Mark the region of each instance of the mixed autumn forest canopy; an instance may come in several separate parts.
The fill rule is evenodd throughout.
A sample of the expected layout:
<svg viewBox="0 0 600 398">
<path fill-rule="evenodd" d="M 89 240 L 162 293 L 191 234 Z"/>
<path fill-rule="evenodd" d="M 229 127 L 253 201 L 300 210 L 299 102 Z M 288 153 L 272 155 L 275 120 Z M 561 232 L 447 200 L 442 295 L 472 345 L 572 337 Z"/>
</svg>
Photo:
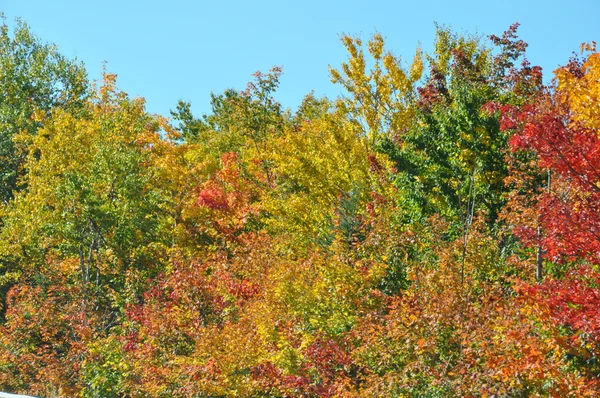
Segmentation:
<svg viewBox="0 0 600 398">
<path fill-rule="evenodd" d="M 243 92 L 231 89 L 211 96 L 212 112 L 200 118 L 192 113 L 190 103 L 180 102 L 169 117 L 147 114 L 143 101 L 118 90 L 115 75 L 106 73 L 101 82 L 91 83 L 82 64 L 70 60 L 32 34 L 28 26 L 18 21 L 12 30 L 3 21 L 0 33 L 0 390 L 43 396 L 122 397 L 299 397 L 600 396 L 600 55 L 593 44 L 585 44 L 544 82 L 541 69 L 526 60 L 526 44 L 517 37 L 517 23 L 499 36 L 479 37 L 459 34 L 438 25 L 432 53 L 420 51 L 401 61 L 377 33 L 366 42 L 343 34 L 348 61 L 329 70 L 332 81 L 344 88 L 345 96 L 333 99 L 307 95 L 296 112 L 284 109 L 275 97 L 282 69 L 256 74 Z"/>
</svg>

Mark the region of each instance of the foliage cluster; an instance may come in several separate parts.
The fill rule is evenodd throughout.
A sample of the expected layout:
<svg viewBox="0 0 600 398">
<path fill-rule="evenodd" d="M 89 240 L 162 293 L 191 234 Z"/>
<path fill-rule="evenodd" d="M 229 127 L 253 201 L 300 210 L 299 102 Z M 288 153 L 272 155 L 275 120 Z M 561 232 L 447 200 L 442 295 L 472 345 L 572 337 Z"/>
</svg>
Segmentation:
<svg viewBox="0 0 600 398">
<path fill-rule="evenodd" d="M 299 397 L 596 396 L 600 395 L 600 55 L 592 43 L 556 71 L 552 85 L 543 85 L 541 68 L 529 64 L 515 24 L 501 36 L 471 37 L 437 25 L 434 51 L 429 55 L 418 49 L 408 65 L 386 48 L 384 38 L 377 33 L 365 45 L 358 37 L 341 36 L 349 58 L 339 69 L 330 68 L 332 82 L 342 85 L 347 95 L 334 100 L 307 95 L 297 112 L 286 110 L 274 99 L 282 69 L 256 74 L 245 90 L 212 95 L 212 113 L 196 118 L 189 103 L 179 102 L 170 119 L 146 113 L 143 99 L 132 99 L 117 89 L 115 76 L 107 73 L 97 86 L 89 85 L 82 65 L 66 59 L 19 23 L 13 33 L 3 23 L 0 35 L 0 389 L 40 396 L 125 397 Z"/>
</svg>

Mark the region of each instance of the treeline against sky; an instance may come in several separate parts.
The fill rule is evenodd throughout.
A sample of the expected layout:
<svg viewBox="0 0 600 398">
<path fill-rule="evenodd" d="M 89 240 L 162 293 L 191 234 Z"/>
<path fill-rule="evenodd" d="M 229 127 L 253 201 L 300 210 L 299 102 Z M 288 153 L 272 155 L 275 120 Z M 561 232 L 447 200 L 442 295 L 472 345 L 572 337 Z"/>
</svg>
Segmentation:
<svg viewBox="0 0 600 398">
<path fill-rule="evenodd" d="M 83 65 L 67 58 L 32 34 L 27 25 L 19 21 L 12 30 L 3 22 L 0 33 L 0 390 L 50 397 L 303 397 L 600 396 L 600 56 L 593 43 L 585 45 L 554 72 L 552 84 L 544 86 L 541 68 L 530 64 L 515 24 L 500 36 L 475 37 L 437 26 L 433 53 L 420 50 L 401 60 L 377 33 L 366 42 L 351 36 L 341 36 L 349 59 L 329 71 L 332 81 L 342 87 L 346 95 L 333 99 L 308 94 L 294 113 L 275 100 L 282 69 L 256 73 L 243 91 L 231 90 L 211 96 L 212 113 L 200 117 L 192 113 L 190 103 L 180 102 L 170 116 L 148 115 L 142 98 L 133 99 L 117 88 L 116 75 L 105 73 L 102 82 L 90 83 Z"/>
</svg>

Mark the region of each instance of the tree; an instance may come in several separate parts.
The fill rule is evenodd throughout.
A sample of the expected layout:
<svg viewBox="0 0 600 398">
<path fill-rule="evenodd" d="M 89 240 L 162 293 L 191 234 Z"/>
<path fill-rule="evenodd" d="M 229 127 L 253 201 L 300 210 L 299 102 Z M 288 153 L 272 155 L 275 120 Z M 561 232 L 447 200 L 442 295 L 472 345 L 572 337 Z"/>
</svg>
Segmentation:
<svg viewBox="0 0 600 398">
<path fill-rule="evenodd" d="M 532 196 L 537 210 L 536 221 L 541 227 L 541 236 L 531 223 L 516 225 L 518 235 L 529 245 L 540 243 L 545 251 L 544 257 L 553 262 L 571 261 L 581 259 L 597 264 L 600 260 L 597 255 L 600 239 L 596 233 L 600 222 L 596 210 L 600 203 L 600 193 L 598 186 L 600 179 L 597 153 L 600 146 L 598 127 L 594 118 L 598 112 L 596 102 L 592 99 L 597 95 L 598 87 L 597 78 L 600 68 L 600 56 L 595 51 L 582 60 L 573 59 L 565 66 L 556 71 L 557 86 L 553 92 L 548 92 L 533 103 L 518 107 L 501 107 L 503 129 L 517 131 L 510 139 L 511 148 L 517 156 L 523 153 L 534 154 L 533 158 L 538 170 L 547 170 L 540 190 L 523 193 Z"/>
<path fill-rule="evenodd" d="M 83 65 L 62 56 L 53 45 L 45 44 L 31 32 L 27 24 L 18 19 L 12 34 L 2 14 L 1 19 L 0 33 L 0 202 L 7 203 L 13 196 L 15 191 L 21 188 L 19 178 L 26 172 L 23 165 L 27 150 L 16 145 L 13 138 L 18 134 L 35 135 L 53 108 L 62 108 L 69 112 L 75 112 L 82 109 L 84 101 L 88 93 L 87 75 Z"/>
<path fill-rule="evenodd" d="M 25 166 L 29 170 L 26 177 L 27 189 L 19 192 L 2 213 L 4 224 L 0 234 L 0 261 L 4 284 L 22 277 L 31 282 L 42 271 L 48 255 L 64 259 L 76 257 L 80 267 L 80 283 L 98 288 L 108 285 L 120 294 L 113 299 L 120 300 L 126 286 L 142 275 L 150 275 L 160 268 L 165 246 L 170 243 L 170 225 L 166 205 L 170 199 L 163 188 L 153 184 L 156 169 L 152 165 L 151 149 L 160 141 L 157 122 L 145 112 L 142 100 L 131 100 L 114 88 L 114 75 L 105 75 L 105 82 L 98 94 L 84 104 L 85 117 L 75 116 L 62 109 L 55 109 L 36 136 L 24 135 L 29 151 Z"/>
<path fill-rule="evenodd" d="M 414 101 L 416 84 L 422 75 L 423 67 L 422 53 L 419 48 L 408 71 L 403 68 L 401 59 L 389 51 L 384 51 L 385 41 L 382 35 L 376 33 L 367 44 L 368 52 L 374 64 L 371 70 L 367 72 L 367 60 L 364 53 L 362 40 L 346 35 L 342 35 L 341 40 L 349 54 L 349 62 L 342 63 L 341 71 L 330 67 L 331 82 L 340 84 L 345 88 L 349 95 L 338 102 L 337 106 L 345 110 L 351 120 L 361 125 L 364 134 L 369 137 L 371 144 L 375 144 L 385 137 L 389 138 L 401 133 L 408 128 L 414 117 L 415 105 Z"/>
<path fill-rule="evenodd" d="M 254 81 L 248 83 L 246 89 L 242 91 L 230 89 L 219 95 L 211 94 L 211 101 L 212 113 L 196 119 L 191 112 L 191 104 L 180 100 L 175 111 L 170 111 L 174 119 L 179 122 L 178 128 L 186 142 L 199 143 L 216 152 L 219 157 L 222 152 L 238 152 L 249 142 L 261 142 L 270 134 L 274 134 L 283 127 L 284 119 L 281 105 L 272 97 L 279 85 L 279 79 L 283 70 L 279 67 L 275 67 L 265 74 L 259 71 L 253 74 Z"/>
<path fill-rule="evenodd" d="M 599 89 L 600 57 L 593 45 L 582 45 L 582 51 L 588 51 L 583 59 L 574 57 L 564 66 L 555 71 L 555 85 L 531 103 L 520 106 L 500 106 L 502 127 L 508 131 L 515 131 L 510 140 L 513 159 L 524 161 L 514 172 L 512 181 L 521 180 L 527 183 L 514 185 L 515 191 L 506 216 L 523 245 L 537 251 L 538 285 L 526 286 L 523 293 L 538 305 L 547 320 L 545 326 L 556 345 L 566 352 L 565 359 L 581 374 L 587 386 L 598 388 L 598 370 L 597 359 L 599 322 L 592 309 L 598 297 L 598 272 L 600 240 L 598 233 L 600 222 L 598 211 L 600 204 L 598 151 L 600 147 L 597 98 Z M 525 174 L 524 164 L 529 165 L 529 174 Z"/>
</svg>

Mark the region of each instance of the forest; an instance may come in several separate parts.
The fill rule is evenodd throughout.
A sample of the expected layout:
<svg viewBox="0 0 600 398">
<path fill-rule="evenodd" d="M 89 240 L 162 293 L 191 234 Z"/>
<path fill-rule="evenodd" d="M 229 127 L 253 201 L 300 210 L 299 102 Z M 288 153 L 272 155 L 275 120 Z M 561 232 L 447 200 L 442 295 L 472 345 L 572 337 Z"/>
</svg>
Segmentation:
<svg viewBox="0 0 600 398">
<path fill-rule="evenodd" d="M 83 64 L 62 55 L 56 47 L 45 43 L 21 20 L 11 27 L 2 19 L 0 35 L 0 391 L 50 397 L 600 397 L 600 54 L 592 41 L 564 57 L 564 65 L 543 77 L 541 68 L 529 63 L 516 23 L 498 36 L 467 35 L 438 24 L 431 53 L 419 49 L 402 59 L 388 48 L 381 33 L 364 42 L 357 36 L 341 35 L 348 60 L 329 69 L 330 78 L 345 94 L 336 99 L 307 95 L 295 112 L 284 108 L 276 98 L 283 68 L 254 73 L 245 89 L 211 94 L 209 114 L 195 115 L 189 102 L 174 103 L 170 116 L 148 114 L 143 98 L 132 98 L 118 88 L 116 75 L 106 71 L 101 81 L 91 82 Z"/>
</svg>

